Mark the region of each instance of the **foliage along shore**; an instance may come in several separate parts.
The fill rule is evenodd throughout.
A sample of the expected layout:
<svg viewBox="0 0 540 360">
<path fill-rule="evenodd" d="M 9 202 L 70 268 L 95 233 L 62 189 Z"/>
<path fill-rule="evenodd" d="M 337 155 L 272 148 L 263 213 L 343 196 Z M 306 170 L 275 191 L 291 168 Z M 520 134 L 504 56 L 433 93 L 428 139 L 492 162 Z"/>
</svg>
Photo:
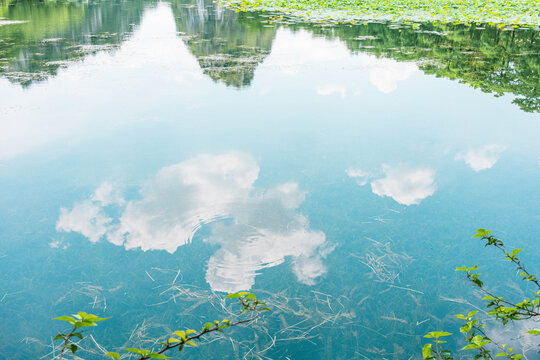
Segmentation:
<svg viewBox="0 0 540 360">
<path fill-rule="evenodd" d="M 232 7 L 238 11 L 270 11 L 286 14 L 297 20 L 330 24 L 355 24 L 370 21 L 440 22 L 444 23 L 485 24 L 496 25 L 502 28 L 540 27 L 540 1 L 536 0 L 222 0 L 215 1 L 222 6 Z M 279 16 L 271 19 L 278 23 L 285 23 L 290 20 Z"/>
</svg>

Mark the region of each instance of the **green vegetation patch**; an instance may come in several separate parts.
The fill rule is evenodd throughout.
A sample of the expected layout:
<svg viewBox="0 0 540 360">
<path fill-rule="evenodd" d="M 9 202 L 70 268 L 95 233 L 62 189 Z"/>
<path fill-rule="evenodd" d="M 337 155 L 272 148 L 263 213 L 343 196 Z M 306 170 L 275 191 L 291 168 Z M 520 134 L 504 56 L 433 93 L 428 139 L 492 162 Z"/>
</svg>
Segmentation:
<svg viewBox="0 0 540 360">
<path fill-rule="evenodd" d="M 434 21 L 448 23 L 484 23 L 497 24 L 501 26 L 540 26 L 540 0 L 534 0 L 338 0 L 223 0 L 220 4 L 224 6 L 230 6 L 239 11 L 248 11 L 255 10 L 284 12 L 309 21 L 335 23 L 352 23 L 371 20 L 412 21 L 417 22 Z"/>
</svg>

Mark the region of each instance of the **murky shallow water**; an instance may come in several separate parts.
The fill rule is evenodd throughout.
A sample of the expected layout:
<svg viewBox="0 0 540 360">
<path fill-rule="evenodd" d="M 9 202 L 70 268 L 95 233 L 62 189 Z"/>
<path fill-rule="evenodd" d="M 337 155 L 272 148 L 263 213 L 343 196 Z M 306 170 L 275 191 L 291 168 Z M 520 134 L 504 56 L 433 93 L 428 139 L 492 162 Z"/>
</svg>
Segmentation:
<svg viewBox="0 0 540 360">
<path fill-rule="evenodd" d="M 52 336 L 61 327 L 50 318 L 80 310 L 112 317 L 90 333 L 106 349 L 143 343 L 181 327 L 194 326 L 221 314 L 221 292 L 252 290 L 276 308 L 252 329 L 231 331 L 233 342 L 226 337 L 183 353 L 184 357 L 235 358 L 263 356 L 271 358 L 325 358 L 418 359 L 424 333 L 442 328 L 457 332 L 458 324 L 450 315 L 482 305 L 480 299 L 454 270 L 458 265 L 478 263 L 499 288 L 515 280 L 509 266 L 470 237 L 478 227 L 492 228 L 512 246 L 526 249 L 524 260 L 538 273 L 540 209 L 540 146 L 538 33 L 531 30 L 504 31 L 445 25 L 370 24 L 353 27 L 270 24 L 267 15 L 230 13 L 210 3 L 138 2 L 3 4 L 0 17 L 25 23 L 0 25 L 0 308 L 2 351 L 12 359 L 38 358 L 49 353 Z M 96 344 L 88 340 L 82 358 L 99 358 Z"/>
</svg>

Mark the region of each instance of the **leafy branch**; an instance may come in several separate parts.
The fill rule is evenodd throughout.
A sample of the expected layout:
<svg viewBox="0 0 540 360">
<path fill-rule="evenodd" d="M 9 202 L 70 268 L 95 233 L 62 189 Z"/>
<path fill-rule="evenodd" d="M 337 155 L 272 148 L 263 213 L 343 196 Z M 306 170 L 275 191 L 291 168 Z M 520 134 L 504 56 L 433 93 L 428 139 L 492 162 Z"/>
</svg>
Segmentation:
<svg viewBox="0 0 540 360">
<path fill-rule="evenodd" d="M 80 328 L 97 326 L 97 322 L 100 322 L 109 318 L 100 318 L 92 314 L 88 314 L 84 312 L 78 312 L 77 314 L 73 314 L 72 317 L 68 316 L 63 316 L 55 318 L 54 320 L 64 321 L 72 325 L 73 327 L 69 333 L 65 334 L 60 333 L 54 337 L 54 341 L 59 340 L 63 340 L 63 344 L 60 353 L 58 357 L 59 360 L 63 359 L 64 354 L 66 350 L 70 350 L 74 354 L 78 350 L 78 346 L 71 341 L 72 338 L 76 337 L 82 340 L 83 336 L 81 332 L 75 332 Z"/>
<path fill-rule="evenodd" d="M 504 325 L 510 320 L 523 320 L 532 318 L 540 315 L 540 284 L 537 279 L 536 275 L 531 275 L 525 268 L 517 255 L 524 250 L 520 249 L 515 249 L 510 252 L 505 251 L 504 243 L 499 239 L 494 237 L 489 230 L 482 229 L 478 229 L 473 237 L 480 238 L 486 242 L 484 246 L 493 246 L 501 250 L 507 260 L 517 265 L 517 270 L 524 281 L 533 283 L 536 287 L 538 291 L 533 291 L 534 299 L 527 298 L 520 302 L 515 304 L 507 300 L 500 296 L 495 295 L 485 289 L 478 273 L 472 273 L 479 268 L 476 265 L 472 267 L 458 267 L 456 271 L 464 271 L 468 280 L 475 286 L 487 295 L 482 299 L 488 301 L 487 308 L 491 310 L 487 315 L 494 315 L 496 319 L 500 319 Z"/>
<path fill-rule="evenodd" d="M 533 294 L 532 298 L 525 298 L 520 302 L 514 303 L 485 289 L 479 273 L 475 272 L 479 266 L 467 267 L 459 267 L 455 270 L 464 272 L 467 280 L 485 294 L 483 300 L 487 302 L 486 307 L 490 310 L 487 314 L 494 317 L 505 325 L 510 321 L 519 321 L 534 318 L 540 315 L 540 284 L 536 275 L 531 274 L 522 263 L 518 256 L 522 249 L 517 249 L 507 252 L 503 242 L 492 235 L 490 230 L 478 229 L 472 238 L 480 238 L 485 241 L 485 246 L 493 246 L 502 251 L 506 259 L 514 264 L 523 281 L 532 283 L 538 289 Z M 491 340 L 484 331 L 485 325 L 481 324 L 474 317 L 476 310 L 465 315 L 459 314 L 454 316 L 466 322 L 459 330 L 464 334 L 467 345 L 460 350 L 476 350 L 475 359 L 485 359 L 492 360 L 496 357 L 518 360 L 522 359 L 523 355 L 514 353 L 514 349 L 505 344 L 499 344 Z M 439 344 L 446 343 L 440 337 L 448 336 L 452 333 L 438 331 L 429 333 L 424 337 L 433 339 L 433 344 L 429 343 L 423 347 L 423 356 L 424 360 L 436 359 L 441 360 L 453 360 L 451 351 L 439 349 Z M 487 347 L 491 344 L 500 351 L 493 357 L 492 351 Z M 533 329 L 526 332 L 533 335 L 540 335 L 540 329 Z"/>
<path fill-rule="evenodd" d="M 255 321 L 264 311 L 271 311 L 264 302 L 259 301 L 254 294 L 245 292 L 227 294 L 226 299 L 237 299 L 241 307 L 240 316 L 247 315 L 247 317 L 233 322 L 226 319 L 220 321 L 208 322 L 198 331 L 192 329 L 180 330 L 174 331 L 171 336 L 167 341 L 159 343 L 160 348 L 156 350 L 150 349 L 128 348 L 122 349 L 130 353 L 140 355 L 135 360 L 160 359 L 171 359 L 163 353 L 173 349 L 181 351 L 188 345 L 192 347 L 197 347 L 196 342 L 208 334 L 215 332 L 224 332 L 224 329 Z M 83 335 L 79 332 L 74 332 L 81 327 L 97 326 L 96 322 L 108 319 L 106 318 L 100 318 L 94 315 L 80 312 L 72 317 L 66 316 L 62 316 L 54 319 L 67 322 L 74 327 L 68 334 L 58 334 L 53 340 L 64 340 L 61 352 L 58 359 L 61 360 L 66 350 L 70 350 L 73 354 L 77 351 L 78 347 L 72 340 L 75 336 L 82 341 Z M 116 360 L 120 360 L 120 354 L 116 352 L 108 352 L 104 355 Z"/>
</svg>

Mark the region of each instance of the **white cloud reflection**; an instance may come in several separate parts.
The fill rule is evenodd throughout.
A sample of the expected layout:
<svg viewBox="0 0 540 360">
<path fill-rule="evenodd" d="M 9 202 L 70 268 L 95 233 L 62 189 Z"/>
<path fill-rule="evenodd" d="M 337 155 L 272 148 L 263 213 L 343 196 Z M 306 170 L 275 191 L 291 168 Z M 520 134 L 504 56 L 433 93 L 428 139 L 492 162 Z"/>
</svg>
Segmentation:
<svg viewBox="0 0 540 360">
<path fill-rule="evenodd" d="M 506 148 L 503 146 L 494 144 L 496 145 L 487 145 L 481 148 L 475 149 L 470 149 L 465 152 L 460 153 L 456 155 L 455 160 L 462 160 L 473 170 L 477 172 L 493 167 L 498 161 L 500 157 Z"/>
<path fill-rule="evenodd" d="M 61 208 L 56 230 L 78 232 L 94 243 L 105 237 L 111 243 L 130 249 L 139 247 L 143 250 L 165 250 L 173 254 L 179 247 L 191 241 L 195 233 L 203 224 L 213 222 L 211 236 L 206 240 L 221 247 L 209 260 L 206 278 L 213 290 L 229 292 L 248 289 L 253 285 L 258 271 L 263 268 L 275 266 L 284 262 L 286 257 L 292 257 L 294 273 L 299 281 L 309 285 L 327 271 L 322 260 L 330 250 L 323 232 L 311 230 L 307 218 L 296 211 L 306 196 L 296 183 L 287 183 L 266 191 L 256 191 L 253 186 L 258 177 L 259 167 L 251 156 L 237 151 L 220 155 L 201 155 L 181 163 L 161 169 L 154 178 L 140 189 L 140 199 L 128 201 L 122 199 L 112 185 L 105 183 L 88 199 L 77 203 L 70 209 Z M 110 206 L 120 208 L 121 215 L 115 218 L 107 214 Z"/>
<path fill-rule="evenodd" d="M 434 184 L 434 171 L 427 168 L 418 168 L 410 169 L 402 167 L 392 168 L 383 164 L 383 169 L 386 175 L 384 178 L 373 181 L 371 185 L 373 193 L 380 196 L 387 196 L 392 198 L 400 204 L 409 205 L 418 204 L 424 199 L 431 195 L 435 192 L 436 188 Z"/>
<path fill-rule="evenodd" d="M 85 236 L 92 242 L 97 242 L 112 229 L 112 219 L 105 214 L 101 204 L 89 200 L 85 200 L 75 204 L 72 210 L 68 210 L 63 207 L 60 211 L 60 218 L 56 225 L 56 231 L 69 231 L 78 232 Z"/>
<path fill-rule="evenodd" d="M 341 97 L 346 97 L 346 90 L 344 86 L 335 84 L 326 84 L 320 86 L 316 88 L 316 93 L 319 95 L 324 96 L 328 96 L 332 95 L 337 94 L 341 95 Z"/>
<path fill-rule="evenodd" d="M 436 189 L 434 182 L 435 171 L 427 168 L 408 168 L 403 166 L 393 167 L 383 164 L 383 170 L 386 173 L 386 177 L 371 181 L 371 188 L 373 193 L 382 197 L 387 196 L 392 198 L 397 202 L 404 205 L 408 205 L 419 204 L 421 201 L 434 193 Z M 368 172 L 355 168 L 348 168 L 345 173 L 351 178 L 355 179 L 358 185 L 362 186 L 366 185 L 373 176 Z"/>
<path fill-rule="evenodd" d="M 349 168 L 346 170 L 346 174 L 350 177 L 356 179 L 356 181 L 359 186 L 363 186 L 367 184 L 369 180 L 372 176 L 369 172 L 366 172 L 360 169 L 354 168 Z"/>
<path fill-rule="evenodd" d="M 380 91 L 386 94 L 393 92 L 398 88 L 398 82 L 408 79 L 414 72 L 418 71 L 418 67 L 412 63 L 406 63 L 398 62 L 392 59 L 382 59 L 377 59 L 377 60 L 369 74 L 369 81 Z"/>
</svg>

